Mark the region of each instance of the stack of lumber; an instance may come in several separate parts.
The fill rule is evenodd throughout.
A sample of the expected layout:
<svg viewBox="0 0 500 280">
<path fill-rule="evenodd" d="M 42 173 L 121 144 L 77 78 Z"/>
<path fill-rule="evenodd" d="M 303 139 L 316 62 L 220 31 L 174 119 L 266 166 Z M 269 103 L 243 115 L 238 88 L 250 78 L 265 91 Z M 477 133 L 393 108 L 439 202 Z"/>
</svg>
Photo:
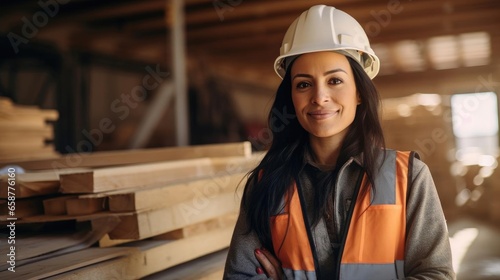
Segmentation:
<svg viewBox="0 0 500 280">
<path fill-rule="evenodd" d="M 461 172 L 457 175 L 460 180 L 460 186 L 459 201 L 461 205 L 467 213 L 475 216 L 482 220 L 489 220 L 496 224 L 500 224 L 500 205 L 497 200 L 500 196 L 500 170 L 498 167 L 498 162 L 500 158 L 489 155 L 482 155 L 478 164 L 469 165 L 457 164 Z"/>
<path fill-rule="evenodd" d="M 49 277 L 56 279 L 139 279 L 159 272 L 192 274 L 193 279 L 202 274 L 212 275 L 212 279 L 220 279 L 223 265 L 220 252 L 213 257 L 209 255 L 228 247 L 237 216 L 241 194 L 246 178 L 245 174 L 257 165 L 264 154 L 252 154 L 250 142 L 156 149 L 153 155 L 149 150 L 138 150 L 126 152 L 100 152 L 79 156 L 80 165 L 69 168 L 43 170 L 48 166 L 60 166 L 68 161 L 62 157 L 52 161 L 22 162 L 21 166 L 33 171 L 16 176 L 16 224 L 18 235 L 16 242 L 19 254 L 15 273 L 8 272 L 4 253 L 0 258 L 0 279 L 37 279 Z M 200 263 L 199 269 L 183 271 L 178 265 L 192 263 Z M 0 197 L 6 199 L 6 177 L 0 179 Z M 3 253 L 7 246 L 4 241 L 0 246 Z M 2 220 L 6 221 L 8 213 L 4 211 Z M 68 232 L 61 235 L 61 228 Z M 173 272 L 163 270 L 173 268 Z"/>
<path fill-rule="evenodd" d="M 9 98 L 0 97 L 0 129 L 1 133 L 0 142 L 0 162 L 7 161 L 25 159 L 48 158 L 56 155 L 54 145 L 50 143 L 54 137 L 54 132 L 52 124 L 58 119 L 58 112 L 54 110 L 40 109 L 33 106 L 27 106 L 15 105 Z"/>
<path fill-rule="evenodd" d="M 498 199 L 500 196 L 500 184 L 497 182 L 500 182 L 500 170 L 498 167 L 498 162 L 499 158 L 496 158 L 494 166 L 483 167 L 486 174 L 482 175 L 484 179 L 481 185 L 484 189 L 483 198 L 486 202 L 488 209 L 488 215 L 491 221 L 496 224 L 500 224 L 500 204 L 498 203 Z"/>
</svg>

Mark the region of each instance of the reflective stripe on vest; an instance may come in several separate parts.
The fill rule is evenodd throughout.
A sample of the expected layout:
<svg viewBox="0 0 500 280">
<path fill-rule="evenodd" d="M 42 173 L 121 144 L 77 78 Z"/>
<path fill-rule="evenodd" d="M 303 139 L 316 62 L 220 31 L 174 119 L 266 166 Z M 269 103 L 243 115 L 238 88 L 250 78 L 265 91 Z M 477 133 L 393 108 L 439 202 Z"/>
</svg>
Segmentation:
<svg viewBox="0 0 500 280">
<path fill-rule="evenodd" d="M 340 279 L 396 279 L 403 278 L 405 238 L 406 234 L 406 194 L 408 178 L 408 165 L 410 153 L 388 150 L 380 172 L 375 178 L 376 192 L 369 191 L 363 196 L 358 194 L 341 259 L 340 274 Z M 297 186 L 294 182 L 285 198 L 285 207 L 283 213 L 271 218 L 271 231 L 274 250 L 281 263 L 287 278 L 298 279 L 316 279 L 314 260 L 306 229 L 299 196 L 297 190 Z M 362 185 L 367 180 L 365 174 Z"/>
</svg>

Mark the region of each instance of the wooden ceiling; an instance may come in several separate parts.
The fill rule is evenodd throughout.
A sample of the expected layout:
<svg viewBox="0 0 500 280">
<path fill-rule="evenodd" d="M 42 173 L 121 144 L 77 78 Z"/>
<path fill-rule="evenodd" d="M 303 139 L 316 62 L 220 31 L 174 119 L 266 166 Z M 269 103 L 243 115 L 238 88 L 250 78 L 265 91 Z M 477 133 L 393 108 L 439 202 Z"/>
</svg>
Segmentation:
<svg viewBox="0 0 500 280">
<path fill-rule="evenodd" d="M 230 76 L 235 74 L 234 69 L 245 69 L 237 74 L 255 78 L 267 76 L 273 72 L 272 64 L 279 51 L 280 44 L 287 27 L 303 11 L 315 4 L 328 4 L 345 11 L 355 17 L 368 32 L 372 44 L 391 44 L 404 40 L 425 40 L 434 36 L 453 35 L 474 32 L 487 32 L 494 43 L 500 38 L 500 1 L 494 0 L 345 0 L 326 1 L 308 0 L 185 0 L 185 18 L 188 56 L 196 61 L 204 61 L 204 65 L 209 64 Z M 122 58 L 169 64 L 170 50 L 169 30 L 173 15 L 169 12 L 170 0 L 79 0 L 65 1 L 59 0 L 58 11 L 48 19 L 48 24 L 41 26 L 33 40 L 44 40 L 56 42 L 61 49 L 75 49 L 107 54 Z M 43 11 L 38 1 L 26 0 L 2 1 L 0 12 L 0 32 L 22 34 L 23 16 L 32 21 L 37 12 Z M 274 83 L 276 77 L 256 81 Z M 45 2 L 58 3 L 54 0 L 41 0 Z M 497 54 L 492 50 L 492 56 Z"/>
</svg>

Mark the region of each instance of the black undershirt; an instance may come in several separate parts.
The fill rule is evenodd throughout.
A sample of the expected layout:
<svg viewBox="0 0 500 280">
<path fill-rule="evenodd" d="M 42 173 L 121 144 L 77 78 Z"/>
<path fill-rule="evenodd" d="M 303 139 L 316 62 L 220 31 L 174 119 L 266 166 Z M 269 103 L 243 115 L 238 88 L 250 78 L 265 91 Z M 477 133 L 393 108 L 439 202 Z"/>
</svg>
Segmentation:
<svg viewBox="0 0 500 280">
<path fill-rule="evenodd" d="M 335 231 L 334 225 L 333 204 L 333 190 L 329 200 L 330 205 L 312 231 L 317 252 L 319 268 L 323 279 L 333 279 L 336 274 L 336 261 L 338 258 L 338 237 Z M 314 211 L 320 211 L 314 205 L 314 199 L 316 195 L 320 196 L 324 196 L 328 188 L 332 188 L 336 178 L 336 174 L 330 170 L 322 170 L 312 163 L 306 163 L 299 177 L 302 188 L 308 220 L 312 221 Z"/>
</svg>

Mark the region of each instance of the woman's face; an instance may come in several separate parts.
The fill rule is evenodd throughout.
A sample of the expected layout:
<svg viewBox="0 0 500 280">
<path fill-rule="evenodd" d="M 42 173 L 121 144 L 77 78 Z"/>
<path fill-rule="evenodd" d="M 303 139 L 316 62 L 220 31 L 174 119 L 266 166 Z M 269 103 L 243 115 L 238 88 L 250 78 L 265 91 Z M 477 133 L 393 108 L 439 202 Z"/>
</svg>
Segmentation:
<svg viewBox="0 0 500 280">
<path fill-rule="evenodd" d="M 322 138 L 339 138 L 336 140 L 342 140 L 347 132 L 349 127 L 353 121 L 355 116 L 357 105 L 361 102 L 357 93 L 355 82 L 350 64 L 344 55 L 333 52 L 316 52 L 314 53 L 304 54 L 297 58 L 291 68 L 292 88 L 292 99 L 297 117 L 299 122 L 304 129 L 309 132 L 311 137 Z"/>
</svg>

